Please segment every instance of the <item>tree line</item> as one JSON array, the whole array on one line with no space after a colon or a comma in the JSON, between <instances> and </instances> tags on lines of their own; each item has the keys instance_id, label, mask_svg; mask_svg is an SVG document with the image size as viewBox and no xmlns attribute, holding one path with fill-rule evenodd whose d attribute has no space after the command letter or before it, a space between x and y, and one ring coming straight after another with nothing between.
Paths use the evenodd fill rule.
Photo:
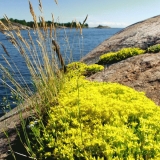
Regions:
<instances>
[{"instance_id":1,"label":"tree line","mask_svg":"<svg viewBox=\"0 0 160 160\"><path fill-rule=\"evenodd\" d=\"M9 20L12 22L21 24L22 25L23 25L33 28L34 24L34 22L32 21L26 22L25 20L21 20L10 18ZM59 23L55 22L54 24L56 27L60 26L61 27L76 28L76 22L61 23ZM53 21L46 21L46 23L48 27L51 26L52 22ZM90 26L86 23L81 27L87 28ZM3 17L2 19L0 19L3 23L6 23L6 21ZM80 21L79 23L81 24ZM39 24L40 26L40 23Z\"/></svg>"}]
</instances>

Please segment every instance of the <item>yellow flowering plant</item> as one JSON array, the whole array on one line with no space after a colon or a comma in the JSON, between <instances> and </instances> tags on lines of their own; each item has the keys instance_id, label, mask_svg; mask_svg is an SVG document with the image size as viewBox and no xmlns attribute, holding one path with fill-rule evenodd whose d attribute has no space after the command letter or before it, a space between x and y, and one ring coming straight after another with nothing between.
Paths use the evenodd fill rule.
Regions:
<instances>
[{"instance_id":1,"label":"yellow flowering plant","mask_svg":"<svg viewBox=\"0 0 160 160\"><path fill-rule=\"evenodd\" d=\"M94 64L90 64L92 65L88 65L86 68L86 70L85 75L88 76L89 76L97 72L104 70L104 67L102 65Z\"/></svg>"},{"instance_id":2,"label":"yellow flowering plant","mask_svg":"<svg viewBox=\"0 0 160 160\"><path fill-rule=\"evenodd\" d=\"M156 105L141 92L138 92L128 87L115 83L105 83L91 82L85 79L84 77L77 73L70 75L73 70L72 70L65 75L65 82L59 93L57 103L50 108L45 130L40 130L41 127L37 128L41 134L41 143L35 143L34 148L37 152L36 156L40 159L58 159L72 160L79 159L92 160L98 159L100 160L133 159L153 159L159 157L160 147L160 124L159 122L160 108Z\"/></svg>"},{"instance_id":3,"label":"yellow flowering plant","mask_svg":"<svg viewBox=\"0 0 160 160\"><path fill-rule=\"evenodd\" d=\"M69 74L74 73L72 74L77 74L82 75L89 76L97 72L104 70L104 67L102 65L94 64L88 65L84 63L78 62L73 62L67 65L67 72L68 70Z\"/></svg>"},{"instance_id":4,"label":"yellow flowering plant","mask_svg":"<svg viewBox=\"0 0 160 160\"><path fill-rule=\"evenodd\" d=\"M111 52L104 54L101 56L100 57L99 62L97 63L102 64L108 64L120 61L133 56L143 54L145 53L145 51L139 48L124 48L116 52Z\"/></svg>"},{"instance_id":5,"label":"yellow flowering plant","mask_svg":"<svg viewBox=\"0 0 160 160\"><path fill-rule=\"evenodd\" d=\"M156 44L156 45L151 46L147 48L147 52L152 53L156 53L160 52L160 44Z\"/></svg>"}]
</instances>

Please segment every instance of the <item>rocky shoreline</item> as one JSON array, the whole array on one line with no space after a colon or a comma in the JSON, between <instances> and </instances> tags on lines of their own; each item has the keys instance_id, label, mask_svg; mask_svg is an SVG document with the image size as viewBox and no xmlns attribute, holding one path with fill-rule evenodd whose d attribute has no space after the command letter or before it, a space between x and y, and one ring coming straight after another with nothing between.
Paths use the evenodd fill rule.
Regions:
<instances>
[{"instance_id":1,"label":"rocky shoreline","mask_svg":"<svg viewBox=\"0 0 160 160\"><path fill-rule=\"evenodd\" d=\"M6 27L7 26L9 30L27 30L32 29L30 27L23 25L22 25L18 23L11 22L12 26L8 26L6 23ZM4 29L2 25L2 28L0 24L0 30L4 31L5 30L7 29Z\"/></svg>"},{"instance_id":2,"label":"rocky shoreline","mask_svg":"<svg viewBox=\"0 0 160 160\"><path fill-rule=\"evenodd\" d=\"M136 24L131 25L117 33L113 36L110 38L106 40L94 49L80 60L82 62L89 64L97 63L99 59L100 56L108 52L113 51L117 51L123 48L132 47L137 47L143 49L145 49L150 46L156 44L160 43L160 15L140 22L134 23Z\"/></svg>"},{"instance_id":3,"label":"rocky shoreline","mask_svg":"<svg viewBox=\"0 0 160 160\"><path fill-rule=\"evenodd\" d=\"M153 54L147 53L145 54L129 58L120 62L113 64L105 68L106 69L87 78L92 81L109 82L117 82L125 85L134 88L139 91L142 91L158 105L160 105L160 101L159 97L160 91L160 53ZM141 22L136 23L124 29L107 40L106 40L87 55L81 59L81 62L86 62L84 63L90 64L97 63L99 59L100 55L112 51L117 51L125 47L138 47L144 49L152 45L160 43L160 15L155 17L151 18ZM18 112L19 112L18 107L10 112L6 115L0 118L0 128L1 126L0 135L0 159L5 159L9 156L8 152L9 148L7 139L3 132L3 129L7 130L11 139L11 144L17 144L16 137L16 132L14 127L20 125L20 118ZM25 119L31 115L31 110L24 110L22 113L22 117Z\"/></svg>"}]
</instances>

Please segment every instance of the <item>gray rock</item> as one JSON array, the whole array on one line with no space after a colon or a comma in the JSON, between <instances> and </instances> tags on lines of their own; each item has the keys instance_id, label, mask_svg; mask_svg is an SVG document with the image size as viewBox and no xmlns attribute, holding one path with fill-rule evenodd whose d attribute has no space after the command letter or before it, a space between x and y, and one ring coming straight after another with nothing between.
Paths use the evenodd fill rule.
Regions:
<instances>
[{"instance_id":1,"label":"gray rock","mask_svg":"<svg viewBox=\"0 0 160 160\"><path fill-rule=\"evenodd\" d=\"M140 55L132 57L117 63L113 64L108 67L106 67L104 71L95 74L89 77L88 79L92 81L109 82L116 82L133 88L137 90L137 91L141 91L145 92L146 96L151 99L157 104L160 105L160 53L155 54L151 54L147 53L147 54Z\"/></svg>"},{"instance_id":2,"label":"gray rock","mask_svg":"<svg viewBox=\"0 0 160 160\"><path fill-rule=\"evenodd\" d=\"M18 23L12 22L11 21L12 26L10 26L6 23L3 24L9 29L4 28L1 26L0 25L0 29L1 31L12 30L28 30L32 28L29 27Z\"/></svg>"},{"instance_id":3,"label":"gray rock","mask_svg":"<svg viewBox=\"0 0 160 160\"><path fill-rule=\"evenodd\" d=\"M155 17L139 22L127 27L121 31L110 38L106 40L93 50L81 59L80 61L84 62L88 64L92 64L98 62L100 56L108 52L113 51L117 51L125 47L138 47L144 49L152 45L160 43L160 15Z\"/></svg>"}]
</instances>

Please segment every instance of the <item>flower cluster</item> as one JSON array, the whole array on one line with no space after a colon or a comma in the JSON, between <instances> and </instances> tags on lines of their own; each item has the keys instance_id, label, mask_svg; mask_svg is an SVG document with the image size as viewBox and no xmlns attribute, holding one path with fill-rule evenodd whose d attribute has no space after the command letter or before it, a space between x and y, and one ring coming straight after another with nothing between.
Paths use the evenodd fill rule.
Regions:
<instances>
[{"instance_id":1,"label":"flower cluster","mask_svg":"<svg viewBox=\"0 0 160 160\"><path fill-rule=\"evenodd\" d=\"M104 67L101 65L95 64L91 64L93 65L89 65L86 67L86 71L85 75L88 76L100 71L104 70Z\"/></svg>"},{"instance_id":2,"label":"flower cluster","mask_svg":"<svg viewBox=\"0 0 160 160\"><path fill-rule=\"evenodd\" d=\"M73 62L67 65L67 70L69 73L70 74L72 73L73 75L77 74L81 75L90 76L90 75L103 70L105 68L101 65L95 64L89 65L83 64L85 63L77 62Z\"/></svg>"},{"instance_id":3,"label":"flower cluster","mask_svg":"<svg viewBox=\"0 0 160 160\"><path fill-rule=\"evenodd\" d=\"M106 159L110 160L119 159L151 159L160 158L160 116L160 108L157 106L142 93L128 87L115 83L105 83L91 82L86 80L79 74L75 74L71 77L69 71L65 77L65 82L57 98L58 100L57 104L51 107L48 115L48 119L45 131L41 131L42 135L40 146L39 143L33 145L37 152L37 156L41 159L60 159L71 160L78 159L93 160L97 159L102 160ZM75 69L79 69L77 65Z\"/></svg>"}]
</instances>

